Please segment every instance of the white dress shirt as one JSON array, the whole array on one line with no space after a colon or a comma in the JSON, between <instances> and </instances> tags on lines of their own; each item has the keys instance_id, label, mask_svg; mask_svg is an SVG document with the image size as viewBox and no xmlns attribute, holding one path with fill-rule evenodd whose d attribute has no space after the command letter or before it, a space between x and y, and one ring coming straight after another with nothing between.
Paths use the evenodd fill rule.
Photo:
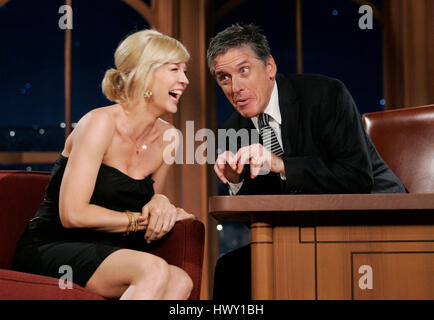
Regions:
<instances>
[{"instance_id":1,"label":"white dress shirt","mask_svg":"<svg viewBox=\"0 0 434 320\"><path fill-rule=\"evenodd\" d=\"M270 116L269 120L269 124L275 132L277 139L283 152L284 151L282 141L281 126L281 122L282 122L279 103L278 96L278 87L275 81L271 96L268 104L264 112ZM238 193L242 186L243 180L238 183L234 183L228 182L229 188L229 194L234 195ZM250 118L258 132L259 132L258 116L253 116L255 117ZM285 174L280 174L281 180L286 180Z\"/></svg>"}]
</instances>

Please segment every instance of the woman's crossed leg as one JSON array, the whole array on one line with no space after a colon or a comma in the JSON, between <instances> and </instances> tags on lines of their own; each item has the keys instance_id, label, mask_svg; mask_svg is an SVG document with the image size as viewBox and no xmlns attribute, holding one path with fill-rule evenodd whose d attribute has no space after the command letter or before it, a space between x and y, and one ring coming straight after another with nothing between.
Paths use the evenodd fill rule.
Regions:
<instances>
[{"instance_id":1,"label":"woman's crossed leg","mask_svg":"<svg viewBox=\"0 0 434 320\"><path fill-rule=\"evenodd\" d=\"M149 253L127 249L121 249L110 254L101 264L86 284L85 288L106 298L135 299L142 299L179 300L188 298L193 286L193 282L186 272L180 268L169 264L163 259Z\"/></svg>"}]
</instances>

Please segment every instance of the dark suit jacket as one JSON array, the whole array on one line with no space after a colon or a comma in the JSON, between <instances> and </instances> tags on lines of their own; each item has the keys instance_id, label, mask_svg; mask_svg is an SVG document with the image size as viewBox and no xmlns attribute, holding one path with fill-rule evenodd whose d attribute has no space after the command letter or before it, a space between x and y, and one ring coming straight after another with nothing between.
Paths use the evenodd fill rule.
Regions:
<instances>
[{"instance_id":1,"label":"dark suit jacket","mask_svg":"<svg viewBox=\"0 0 434 320\"><path fill-rule=\"evenodd\" d=\"M246 166L243 185L238 194L321 194L344 193L402 193L407 191L403 185L381 158L364 130L359 112L350 94L343 84L338 80L318 75L277 75L276 79L278 88L280 110L282 118L281 130L284 153L282 157L285 165L286 181L282 181L279 174L271 173L250 179L249 167ZM252 121L235 112L224 125L224 129L255 129ZM244 145L240 142L235 145L227 145L228 150L237 150Z\"/></svg>"}]
</instances>

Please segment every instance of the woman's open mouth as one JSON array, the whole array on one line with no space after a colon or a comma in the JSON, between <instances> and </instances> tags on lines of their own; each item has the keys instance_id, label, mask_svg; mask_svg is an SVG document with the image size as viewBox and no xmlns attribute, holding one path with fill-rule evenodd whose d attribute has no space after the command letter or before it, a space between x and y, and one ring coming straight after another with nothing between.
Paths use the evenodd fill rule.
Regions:
<instances>
[{"instance_id":1,"label":"woman's open mouth","mask_svg":"<svg viewBox=\"0 0 434 320\"><path fill-rule=\"evenodd\" d=\"M173 90L169 91L169 95L170 95L172 100L176 103L178 103L180 98L183 93L183 91L178 89Z\"/></svg>"}]
</instances>

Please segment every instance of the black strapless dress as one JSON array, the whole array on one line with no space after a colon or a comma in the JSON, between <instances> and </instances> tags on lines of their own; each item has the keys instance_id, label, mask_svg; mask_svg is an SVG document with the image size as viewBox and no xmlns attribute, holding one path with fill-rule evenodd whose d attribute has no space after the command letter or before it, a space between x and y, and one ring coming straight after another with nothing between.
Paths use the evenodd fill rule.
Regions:
<instances>
[{"instance_id":1,"label":"black strapless dress","mask_svg":"<svg viewBox=\"0 0 434 320\"><path fill-rule=\"evenodd\" d=\"M125 236L121 233L109 233L92 231L84 229L65 229L61 224L59 213L59 194L61 182L68 159L61 155L56 161L47 187L44 199L34 218L29 222L25 231L21 237L14 256L13 266L14 270L60 278L65 272L58 269L64 265L71 266L73 274L73 282L84 287L89 279L106 257L117 250L125 248L143 251L147 251L149 247L144 239L144 231L139 232ZM102 164L99 170L93 194L90 203L117 211L123 215L126 210L141 212L143 206L154 196L153 181L150 176L140 180L134 179L115 168Z\"/></svg>"}]
</instances>

